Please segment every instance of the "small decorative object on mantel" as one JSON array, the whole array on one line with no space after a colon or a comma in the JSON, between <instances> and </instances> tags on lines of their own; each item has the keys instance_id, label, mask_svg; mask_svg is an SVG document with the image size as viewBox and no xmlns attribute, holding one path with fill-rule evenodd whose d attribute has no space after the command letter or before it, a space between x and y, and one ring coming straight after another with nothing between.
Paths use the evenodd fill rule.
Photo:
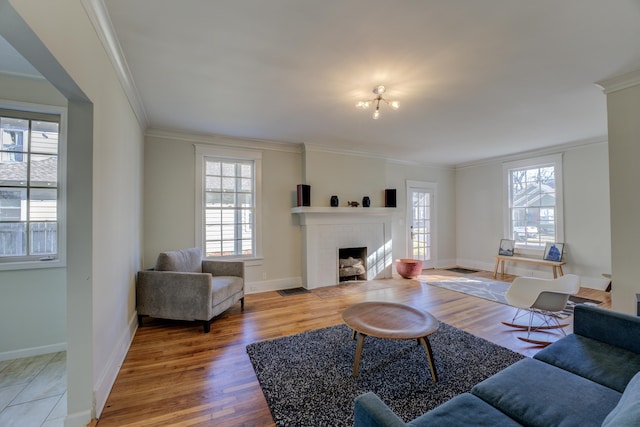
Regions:
<instances>
[{"instance_id":1,"label":"small decorative object on mantel","mask_svg":"<svg viewBox=\"0 0 640 427\"><path fill-rule=\"evenodd\" d=\"M390 207L395 208L396 206L396 189L385 189L385 207Z\"/></svg>"},{"instance_id":2,"label":"small decorative object on mantel","mask_svg":"<svg viewBox=\"0 0 640 427\"><path fill-rule=\"evenodd\" d=\"M297 205L300 206L310 206L310 185L298 184L297 187Z\"/></svg>"},{"instance_id":3,"label":"small decorative object on mantel","mask_svg":"<svg viewBox=\"0 0 640 427\"><path fill-rule=\"evenodd\" d=\"M330 206L333 207L338 207L339 205L339 200L337 195L332 195L330 199Z\"/></svg>"},{"instance_id":4,"label":"small decorative object on mantel","mask_svg":"<svg viewBox=\"0 0 640 427\"><path fill-rule=\"evenodd\" d=\"M348 206L353 207L357 207L359 206L359 202L355 201L348 201Z\"/></svg>"},{"instance_id":5,"label":"small decorative object on mantel","mask_svg":"<svg viewBox=\"0 0 640 427\"><path fill-rule=\"evenodd\" d=\"M370 207L371 201L370 203L370 198L368 196L364 196L362 200L362 206L366 208Z\"/></svg>"}]
</instances>

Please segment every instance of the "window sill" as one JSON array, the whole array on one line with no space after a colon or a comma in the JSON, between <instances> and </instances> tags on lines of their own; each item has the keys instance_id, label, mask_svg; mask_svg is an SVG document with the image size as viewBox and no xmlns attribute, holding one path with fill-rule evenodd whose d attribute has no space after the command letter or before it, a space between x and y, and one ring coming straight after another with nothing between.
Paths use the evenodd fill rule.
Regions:
<instances>
[{"instance_id":1,"label":"window sill","mask_svg":"<svg viewBox=\"0 0 640 427\"><path fill-rule=\"evenodd\" d=\"M206 260L219 261L244 261L246 266L262 266L264 258L262 257L210 257Z\"/></svg>"},{"instance_id":2,"label":"window sill","mask_svg":"<svg viewBox=\"0 0 640 427\"><path fill-rule=\"evenodd\" d=\"M30 270L37 269L58 268L62 268L66 267L66 263L59 259L53 259L55 260L42 261L38 260L36 261L8 262L0 263L0 271Z\"/></svg>"},{"instance_id":3,"label":"window sill","mask_svg":"<svg viewBox=\"0 0 640 427\"><path fill-rule=\"evenodd\" d=\"M544 249L536 249L526 248L528 249L520 248L516 247L516 249L513 256L535 257L540 257L541 259L544 254Z\"/></svg>"}]
</instances>

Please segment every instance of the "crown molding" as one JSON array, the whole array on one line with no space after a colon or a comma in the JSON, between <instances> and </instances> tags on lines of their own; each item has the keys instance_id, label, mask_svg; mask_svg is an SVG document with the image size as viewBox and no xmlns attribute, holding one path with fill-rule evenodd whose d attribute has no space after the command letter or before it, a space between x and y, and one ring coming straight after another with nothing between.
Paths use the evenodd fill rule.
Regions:
<instances>
[{"instance_id":1,"label":"crown molding","mask_svg":"<svg viewBox=\"0 0 640 427\"><path fill-rule=\"evenodd\" d=\"M599 137L565 143L543 148L521 152L504 156L499 156L466 163L457 164L455 168L459 170L463 169L476 167L496 163L500 163L525 159L529 158L555 154L594 145L608 144L608 137L606 136Z\"/></svg>"},{"instance_id":2,"label":"crown molding","mask_svg":"<svg viewBox=\"0 0 640 427\"><path fill-rule=\"evenodd\" d=\"M157 129L148 129L145 133L145 137L151 137L167 139L198 144L214 145L219 146L237 148L267 150L294 153L298 154L302 153L302 144L296 143L291 143L267 140L253 139L211 134L199 134L180 131Z\"/></svg>"},{"instance_id":3,"label":"crown molding","mask_svg":"<svg viewBox=\"0 0 640 427\"><path fill-rule=\"evenodd\" d=\"M144 129L146 129L148 122L147 114L127 63L116 35L111 21L106 8L102 0L80 0L116 72L118 78L127 98L140 125Z\"/></svg>"},{"instance_id":4,"label":"crown molding","mask_svg":"<svg viewBox=\"0 0 640 427\"><path fill-rule=\"evenodd\" d=\"M304 143L304 151L311 152L319 152L338 155L347 155L356 157L360 157L383 160L387 163L392 164L396 164L408 166L422 167L426 167L445 170L451 170L455 168L452 165L419 162L411 160L406 160L389 157L383 154L371 152L367 152L340 148L330 147L312 143Z\"/></svg>"},{"instance_id":5,"label":"crown molding","mask_svg":"<svg viewBox=\"0 0 640 427\"><path fill-rule=\"evenodd\" d=\"M599 82L594 83L601 88L605 94L629 88L640 84L640 70L636 70L634 71L616 76L598 81Z\"/></svg>"}]
</instances>

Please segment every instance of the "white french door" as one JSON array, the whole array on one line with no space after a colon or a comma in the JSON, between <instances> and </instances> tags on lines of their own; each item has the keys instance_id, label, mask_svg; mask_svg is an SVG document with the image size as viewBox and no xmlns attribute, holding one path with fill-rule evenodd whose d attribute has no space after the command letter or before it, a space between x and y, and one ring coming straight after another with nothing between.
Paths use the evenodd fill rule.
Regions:
<instances>
[{"instance_id":1,"label":"white french door","mask_svg":"<svg viewBox=\"0 0 640 427\"><path fill-rule=\"evenodd\" d=\"M407 201L408 252L409 258L423 260L423 268L433 268L435 265L434 253L435 237L434 239L435 221L434 215L435 209L435 183L407 181Z\"/></svg>"}]
</instances>

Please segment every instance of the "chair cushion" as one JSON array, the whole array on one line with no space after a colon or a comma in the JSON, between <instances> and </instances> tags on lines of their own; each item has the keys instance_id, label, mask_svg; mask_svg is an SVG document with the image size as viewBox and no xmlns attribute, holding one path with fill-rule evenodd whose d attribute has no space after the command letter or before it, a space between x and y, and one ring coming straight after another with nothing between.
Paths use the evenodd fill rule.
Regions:
<instances>
[{"instance_id":1,"label":"chair cushion","mask_svg":"<svg viewBox=\"0 0 640 427\"><path fill-rule=\"evenodd\" d=\"M202 256L200 248L183 249L185 250L163 252L159 255L156 263L155 270L160 271L189 272L193 272L202 273Z\"/></svg>"},{"instance_id":2,"label":"chair cushion","mask_svg":"<svg viewBox=\"0 0 640 427\"><path fill-rule=\"evenodd\" d=\"M622 348L576 334L572 334L559 340L536 354L534 358L553 365L618 391L622 393L633 376L640 371L640 354L629 351Z\"/></svg>"},{"instance_id":3,"label":"chair cushion","mask_svg":"<svg viewBox=\"0 0 640 427\"><path fill-rule=\"evenodd\" d=\"M244 281L242 278L235 276L214 276L212 284L212 307L213 307L238 293L243 292L244 288Z\"/></svg>"},{"instance_id":4,"label":"chair cushion","mask_svg":"<svg viewBox=\"0 0 640 427\"><path fill-rule=\"evenodd\" d=\"M474 386L471 392L519 423L533 427L538 426L578 427L599 426L618 403L621 393L549 364L533 359L526 358L506 368L502 371Z\"/></svg>"},{"instance_id":5,"label":"chair cushion","mask_svg":"<svg viewBox=\"0 0 640 427\"><path fill-rule=\"evenodd\" d=\"M602 425L604 427L634 427L640 425L640 372L632 378L624 392L618 404L605 419Z\"/></svg>"}]
</instances>

